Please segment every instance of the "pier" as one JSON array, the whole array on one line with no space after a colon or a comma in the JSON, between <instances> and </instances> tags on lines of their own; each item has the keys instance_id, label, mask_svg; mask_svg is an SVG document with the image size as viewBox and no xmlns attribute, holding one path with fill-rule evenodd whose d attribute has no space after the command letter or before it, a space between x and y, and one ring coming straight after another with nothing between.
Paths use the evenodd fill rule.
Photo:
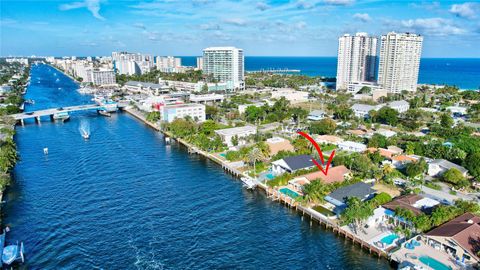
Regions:
<instances>
[{"instance_id":1,"label":"pier","mask_svg":"<svg viewBox=\"0 0 480 270\"><path fill-rule=\"evenodd\" d=\"M264 69L253 71L247 71L247 73L265 73L282 74L295 73L299 73L302 71L298 69L292 69L284 68L282 69Z\"/></svg>"}]
</instances>

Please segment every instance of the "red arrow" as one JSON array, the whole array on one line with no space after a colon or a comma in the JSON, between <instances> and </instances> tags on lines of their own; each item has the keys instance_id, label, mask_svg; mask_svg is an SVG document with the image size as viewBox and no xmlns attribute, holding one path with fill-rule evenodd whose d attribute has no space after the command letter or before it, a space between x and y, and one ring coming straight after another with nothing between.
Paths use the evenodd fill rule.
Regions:
<instances>
[{"instance_id":1,"label":"red arrow","mask_svg":"<svg viewBox=\"0 0 480 270\"><path fill-rule=\"evenodd\" d=\"M315 148L319 155L322 164L320 164L313 158L312 160L315 165L321 170L324 175L327 175L328 171L329 168L335 154L335 150L333 150L329 157L328 161L327 162L326 167L324 170L323 166L321 166L326 164L325 163L324 159L323 154L320 147L315 141L314 139L310 137L307 133L300 131L296 132L311 142Z\"/></svg>"}]
</instances>

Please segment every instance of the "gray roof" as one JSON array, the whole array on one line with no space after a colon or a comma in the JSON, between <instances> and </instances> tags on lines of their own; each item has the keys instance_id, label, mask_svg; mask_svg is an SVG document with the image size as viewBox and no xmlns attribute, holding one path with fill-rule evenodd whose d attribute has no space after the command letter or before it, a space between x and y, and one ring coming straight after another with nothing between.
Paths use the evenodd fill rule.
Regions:
<instances>
[{"instance_id":1,"label":"gray roof","mask_svg":"<svg viewBox=\"0 0 480 270\"><path fill-rule=\"evenodd\" d=\"M310 112L309 115L310 116L316 116L320 117L325 115L325 112L322 110L314 110Z\"/></svg>"},{"instance_id":2,"label":"gray roof","mask_svg":"<svg viewBox=\"0 0 480 270\"><path fill-rule=\"evenodd\" d=\"M351 109L355 111L355 110L360 111L364 111L368 112L372 110L377 110L377 106L375 106L364 104L357 104L359 103L352 105Z\"/></svg>"},{"instance_id":3,"label":"gray roof","mask_svg":"<svg viewBox=\"0 0 480 270\"><path fill-rule=\"evenodd\" d=\"M289 166L292 171L308 168L314 166L314 164L312 161L312 157L308 155L297 155L299 156L295 156L287 157L283 159L285 163Z\"/></svg>"},{"instance_id":4,"label":"gray roof","mask_svg":"<svg viewBox=\"0 0 480 270\"><path fill-rule=\"evenodd\" d=\"M466 173L469 171L463 167L449 161L442 159L436 159L432 161L431 164L435 164L447 169L447 170L453 168L454 168L458 170L462 173Z\"/></svg>"},{"instance_id":5,"label":"gray roof","mask_svg":"<svg viewBox=\"0 0 480 270\"><path fill-rule=\"evenodd\" d=\"M366 198L369 195L375 193L375 190L371 188L371 185L361 182L354 184L337 189L329 194L328 196L337 200L341 202L345 202L346 201L348 197L356 197L362 200Z\"/></svg>"}]
</instances>

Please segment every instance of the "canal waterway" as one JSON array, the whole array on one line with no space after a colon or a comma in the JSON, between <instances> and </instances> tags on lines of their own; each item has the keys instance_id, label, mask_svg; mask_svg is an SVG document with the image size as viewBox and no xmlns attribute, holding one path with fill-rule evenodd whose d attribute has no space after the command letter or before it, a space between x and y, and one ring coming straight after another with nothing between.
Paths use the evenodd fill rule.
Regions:
<instances>
[{"instance_id":1,"label":"canal waterway","mask_svg":"<svg viewBox=\"0 0 480 270\"><path fill-rule=\"evenodd\" d=\"M316 225L312 227L294 211L268 199L263 193L243 190L239 181L224 173L219 165L195 155L189 155L185 149L176 145L166 145L162 136L127 114L119 113L110 118L98 116L93 111L73 114L67 123L53 123L46 119L39 125L29 121L24 127L18 126L16 138L21 158L14 171L15 183L9 190L4 217L11 230L8 240L24 240L28 269L271 269L389 269L388 261L371 256L350 242ZM36 101L26 110L91 103L91 97L77 94L77 86L72 80L49 66L40 65L31 67L31 84L25 97ZM79 125L87 121L91 131L91 139L86 141L80 136ZM44 156L43 147L49 147L49 154Z\"/></svg>"}]
</instances>

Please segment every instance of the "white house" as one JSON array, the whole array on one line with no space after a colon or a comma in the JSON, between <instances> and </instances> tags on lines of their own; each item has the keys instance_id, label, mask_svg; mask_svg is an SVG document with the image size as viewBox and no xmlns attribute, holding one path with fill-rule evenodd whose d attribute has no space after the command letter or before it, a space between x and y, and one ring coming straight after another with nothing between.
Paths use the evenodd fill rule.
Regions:
<instances>
[{"instance_id":1,"label":"white house","mask_svg":"<svg viewBox=\"0 0 480 270\"><path fill-rule=\"evenodd\" d=\"M369 116L369 112L373 110L376 111L380 109L382 107L378 105L376 106L364 104L360 104L356 103L358 104L354 104L351 108L354 113L355 116L361 118L365 118Z\"/></svg>"},{"instance_id":2,"label":"white house","mask_svg":"<svg viewBox=\"0 0 480 270\"><path fill-rule=\"evenodd\" d=\"M233 146L232 139L232 138L236 136L239 140L239 145L243 144L243 141L240 139L247 137L247 136L256 134L256 127L254 126L245 126L241 127L237 127L218 130L214 132L219 135L222 140L226 145L230 147Z\"/></svg>"},{"instance_id":3,"label":"white house","mask_svg":"<svg viewBox=\"0 0 480 270\"><path fill-rule=\"evenodd\" d=\"M314 167L315 165L312 160L312 157L308 155L297 155L299 156L294 156L288 157L272 162L272 171L274 175L279 175L285 173L292 173L298 171L298 170L307 169Z\"/></svg>"},{"instance_id":4,"label":"white house","mask_svg":"<svg viewBox=\"0 0 480 270\"><path fill-rule=\"evenodd\" d=\"M391 108L395 110L399 113L403 113L407 111L410 107L409 103L407 101L403 100L399 101L393 101L386 104L386 106Z\"/></svg>"},{"instance_id":5,"label":"white house","mask_svg":"<svg viewBox=\"0 0 480 270\"><path fill-rule=\"evenodd\" d=\"M429 162L428 163L428 172L427 172L429 176L435 176L437 177L442 175L448 170L454 168L458 170L465 176L467 176L468 170L463 167L446 160L442 159L436 159Z\"/></svg>"},{"instance_id":6,"label":"white house","mask_svg":"<svg viewBox=\"0 0 480 270\"><path fill-rule=\"evenodd\" d=\"M322 119L325 118L326 114L323 110L314 110L310 112L307 118L309 120L313 121L317 121Z\"/></svg>"},{"instance_id":7,"label":"white house","mask_svg":"<svg viewBox=\"0 0 480 270\"><path fill-rule=\"evenodd\" d=\"M352 152L364 152L367 148L368 147L364 144L351 141L345 141L338 143L339 150L342 150Z\"/></svg>"},{"instance_id":8,"label":"white house","mask_svg":"<svg viewBox=\"0 0 480 270\"><path fill-rule=\"evenodd\" d=\"M286 100L290 101L291 104L299 103L308 101L309 92L299 91L297 91L293 89L289 88L278 88L280 89L276 89L273 91L271 93L273 99L279 99L284 96Z\"/></svg>"},{"instance_id":9,"label":"white house","mask_svg":"<svg viewBox=\"0 0 480 270\"><path fill-rule=\"evenodd\" d=\"M445 109L448 110L453 114L466 115L467 113L468 108L466 107L454 106L450 106Z\"/></svg>"},{"instance_id":10,"label":"white house","mask_svg":"<svg viewBox=\"0 0 480 270\"><path fill-rule=\"evenodd\" d=\"M178 104L174 105L162 106L161 117L162 120L170 123L177 118L184 118L188 116L197 121L198 122L202 122L206 120L205 109L205 105L201 104Z\"/></svg>"}]
</instances>

